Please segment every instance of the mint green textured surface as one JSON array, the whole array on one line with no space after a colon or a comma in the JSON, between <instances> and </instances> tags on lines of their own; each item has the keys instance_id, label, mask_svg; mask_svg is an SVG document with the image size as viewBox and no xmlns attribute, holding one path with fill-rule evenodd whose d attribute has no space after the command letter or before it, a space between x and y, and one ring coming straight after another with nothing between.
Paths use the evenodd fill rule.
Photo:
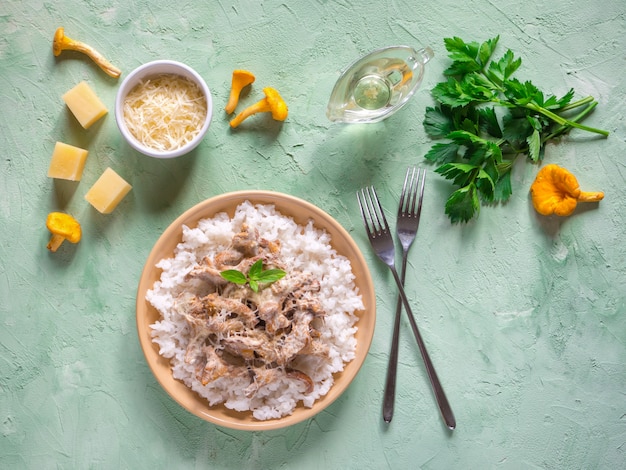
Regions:
<instances>
[{"instance_id":1,"label":"mint green textured surface","mask_svg":"<svg viewBox=\"0 0 626 470\"><path fill-rule=\"evenodd\" d=\"M626 121L626 6L622 0L533 2L368 0L228 1L7 0L0 7L0 469L201 469L454 469L525 468L564 469L623 468L626 461ZM286 429L262 433L237 432L202 421L178 406L159 386L144 361L135 326L135 291L146 257L163 230L183 211L210 196L241 189L276 190L306 199L330 213L352 234L368 261L377 291L378 318L373 343L363 368L345 394L316 418ZM433 103L429 93L448 63L442 38L453 36L480 41L500 35L501 52L508 47L524 59L518 76L558 95L573 87L579 98L592 94L600 103L586 123L612 132L606 140L577 130L547 149L545 161L565 166L577 176L583 189L605 191L605 199L564 219L538 217L530 204L528 189L539 169L520 160L513 171L513 198L504 206L484 207L477 221L452 227L442 211L450 186L429 167L419 238L410 255L408 291L422 332L459 423L455 432L448 432L441 421L408 323L403 320L395 417L389 426L382 423L381 408L396 292L390 272L372 255L359 215L354 192L364 184L374 184L392 221L406 166L420 164L431 143L421 126L425 108ZM151 59L178 59L197 69L211 87L216 111L206 139L192 154L166 162L136 154L121 138L112 113L119 80L109 78L81 54L67 53L53 58L51 43L56 28L63 25L68 36L90 43L126 73ZM372 49L395 44L434 48L422 86L406 107L381 124L348 126L331 124L325 117L326 102L342 67ZM263 115L251 118L232 132L223 109L235 67L253 71L258 79L238 109L261 98L263 86L277 87L288 103L290 115L281 127ZM109 108L110 114L87 131L78 126L60 97L80 80L86 80ZM131 183L134 188L111 215L100 215L83 198L87 190L108 165ZM45 175L56 140L89 149L89 155L81 183L51 180ZM83 239L78 245L64 244L56 254L47 252L46 214L58 210L71 212L83 225Z\"/></svg>"}]
</instances>

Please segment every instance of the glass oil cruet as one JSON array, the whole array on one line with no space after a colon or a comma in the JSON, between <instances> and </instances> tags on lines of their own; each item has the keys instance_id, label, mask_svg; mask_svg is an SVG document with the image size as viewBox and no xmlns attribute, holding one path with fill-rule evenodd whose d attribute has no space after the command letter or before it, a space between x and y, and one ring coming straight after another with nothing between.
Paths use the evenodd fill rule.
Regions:
<instances>
[{"instance_id":1,"label":"glass oil cruet","mask_svg":"<svg viewBox=\"0 0 626 470\"><path fill-rule=\"evenodd\" d=\"M326 113L330 121L349 123L371 123L380 121L390 116L401 108L417 90L423 78L425 64L435 55L429 46L418 50L408 46L390 46L373 51L357 60L344 70L337 81L331 94Z\"/></svg>"}]
</instances>

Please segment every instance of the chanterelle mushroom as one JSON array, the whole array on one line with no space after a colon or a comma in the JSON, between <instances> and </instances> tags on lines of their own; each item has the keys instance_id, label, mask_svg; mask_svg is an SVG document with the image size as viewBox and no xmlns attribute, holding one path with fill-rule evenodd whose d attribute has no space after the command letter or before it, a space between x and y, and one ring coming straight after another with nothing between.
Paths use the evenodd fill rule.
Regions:
<instances>
[{"instance_id":1,"label":"chanterelle mushroom","mask_svg":"<svg viewBox=\"0 0 626 470\"><path fill-rule=\"evenodd\" d=\"M236 128L244 120L248 117L254 114L264 112L271 112L272 118L279 121L283 121L287 118L288 110L286 103L275 88L267 87L263 89L265 98L243 110L230 123L231 128Z\"/></svg>"},{"instance_id":2,"label":"chanterelle mushroom","mask_svg":"<svg viewBox=\"0 0 626 470\"><path fill-rule=\"evenodd\" d=\"M235 109L238 103L241 92L243 88L251 84L255 81L255 76L251 72L244 70L233 70L231 89L229 99L224 109L230 115Z\"/></svg>"},{"instance_id":3,"label":"chanterelle mushroom","mask_svg":"<svg viewBox=\"0 0 626 470\"><path fill-rule=\"evenodd\" d=\"M77 243L80 241L82 232L80 224L69 214L58 212L51 212L47 217L46 224L47 228L52 232L52 236L47 246L50 251L56 252L59 246L66 240L70 241L72 243Z\"/></svg>"},{"instance_id":4,"label":"chanterelle mushroom","mask_svg":"<svg viewBox=\"0 0 626 470\"><path fill-rule=\"evenodd\" d=\"M578 202L597 202L604 198L604 192L584 192L579 188L579 184L575 176L567 170L554 164L549 164L542 168L538 173L530 189L533 206L540 214L545 215L555 214L561 216L567 216L573 213L576 207Z\"/></svg>"},{"instance_id":5,"label":"chanterelle mushroom","mask_svg":"<svg viewBox=\"0 0 626 470\"><path fill-rule=\"evenodd\" d=\"M90 57L103 71L113 78L118 78L121 74L121 70L113 65L101 54L92 47L84 43L72 39L65 35L63 27L58 27L55 33L53 41L53 52L54 56L59 56L63 50L71 50L83 53Z\"/></svg>"}]
</instances>

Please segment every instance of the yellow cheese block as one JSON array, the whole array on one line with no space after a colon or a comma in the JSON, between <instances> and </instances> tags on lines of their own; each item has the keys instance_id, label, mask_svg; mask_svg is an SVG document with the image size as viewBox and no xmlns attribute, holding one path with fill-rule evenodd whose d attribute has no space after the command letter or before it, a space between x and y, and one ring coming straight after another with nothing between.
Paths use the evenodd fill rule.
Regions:
<instances>
[{"instance_id":1,"label":"yellow cheese block","mask_svg":"<svg viewBox=\"0 0 626 470\"><path fill-rule=\"evenodd\" d=\"M56 142L52 156L47 177L75 181L80 181L88 153L88 151L84 149L60 142Z\"/></svg>"},{"instance_id":2,"label":"yellow cheese block","mask_svg":"<svg viewBox=\"0 0 626 470\"><path fill-rule=\"evenodd\" d=\"M113 170L108 167L85 195L85 199L95 208L100 212L104 214L111 213L120 202L133 187L128 183Z\"/></svg>"},{"instance_id":3,"label":"yellow cheese block","mask_svg":"<svg viewBox=\"0 0 626 470\"><path fill-rule=\"evenodd\" d=\"M68 107L79 122L83 128L87 129L100 118L107 114L108 110L89 86L86 82L82 81L63 95L63 99Z\"/></svg>"}]
</instances>

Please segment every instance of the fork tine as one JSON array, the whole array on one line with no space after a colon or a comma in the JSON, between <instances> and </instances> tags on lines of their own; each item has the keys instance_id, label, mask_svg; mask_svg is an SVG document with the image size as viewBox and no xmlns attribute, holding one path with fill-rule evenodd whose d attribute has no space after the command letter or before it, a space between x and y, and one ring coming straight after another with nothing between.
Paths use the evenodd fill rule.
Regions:
<instances>
[{"instance_id":1,"label":"fork tine","mask_svg":"<svg viewBox=\"0 0 626 470\"><path fill-rule=\"evenodd\" d=\"M357 197L367 234L370 239L375 238L377 229L376 230L376 225L372 215L371 203L369 195L369 189L370 188L366 187L361 189L359 198L359 193L357 193Z\"/></svg>"},{"instance_id":2,"label":"fork tine","mask_svg":"<svg viewBox=\"0 0 626 470\"><path fill-rule=\"evenodd\" d=\"M419 218L421 211L426 173L425 169L418 169L414 168L408 168L406 174L400 198L398 213L399 216Z\"/></svg>"},{"instance_id":3,"label":"fork tine","mask_svg":"<svg viewBox=\"0 0 626 470\"><path fill-rule=\"evenodd\" d=\"M369 211L366 216L365 208L366 210L365 203L366 205L365 192L365 188L362 189L356 193L359 206L362 218L364 222L365 227L368 237L372 236L370 227L369 218Z\"/></svg>"},{"instance_id":4,"label":"fork tine","mask_svg":"<svg viewBox=\"0 0 626 470\"><path fill-rule=\"evenodd\" d=\"M410 182L412 178L411 173L411 168L408 168L405 177L402 189L400 196L398 207L399 207L399 214L403 213L406 204L405 203L406 195L408 194L407 190L410 185ZM413 173L415 170L413 167Z\"/></svg>"},{"instance_id":5,"label":"fork tine","mask_svg":"<svg viewBox=\"0 0 626 470\"><path fill-rule=\"evenodd\" d=\"M389 226L387 221L381 204L374 187L372 185L361 189L360 196L358 191L357 196L362 216L365 222L367 234L371 238L375 238L379 237L385 232L389 232Z\"/></svg>"},{"instance_id":6,"label":"fork tine","mask_svg":"<svg viewBox=\"0 0 626 470\"><path fill-rule=\"evenodd\" d=\"M378 223L380 233L389 231L389 225L387 221L381 204L375 189L373 186L370 186L370 202L376 215L376 219Z\"/></svg>"},{"instance_id":7,"label":"fork tine","mask_svg":"<svg viewBox=\"0 0 626 470\"><path fill-rule=\"evenodd\" d=\"M417 207L417 211L414 212L416 218L418 222L421 214L423 198L424 190L426 175L426 169L418 169L418 181L417 179L416 184L418 183L421 175L421 183L419 193L418 203ZM417 189L415 192L415 197L417 197Z\"/></svg>"},{"instance_id":8,"label":"fork tine","mask_svg":"<svg viewBox=\"0 0 626 470\"><path fill-rule=\"evenodd\" d=\"M379 213L381 218L379 220L378 215L376 217L380 226L380 232L389 232L389 225L385 216L385 212L379 198L377 193L376 195L376 191L372 185L372 193L374 197L375 202L378 207L377 215ZM382 218L382 223L381 221Z\"/></svg>"},{"instance_id":9,"label":"fork tine","mask_svg":"<svg viewBox=\"0 0 626 470\"><path fill-rule=\"evenodd\" d=\"M411 214L415 213L416 202L417 198L417 185L420 175L419 169L416 176L416 171L415 167L413 167L411 175L410 185L409 189L410 193L410 198L407 207L407 211Z\"/></svg>"}]
</instances>

